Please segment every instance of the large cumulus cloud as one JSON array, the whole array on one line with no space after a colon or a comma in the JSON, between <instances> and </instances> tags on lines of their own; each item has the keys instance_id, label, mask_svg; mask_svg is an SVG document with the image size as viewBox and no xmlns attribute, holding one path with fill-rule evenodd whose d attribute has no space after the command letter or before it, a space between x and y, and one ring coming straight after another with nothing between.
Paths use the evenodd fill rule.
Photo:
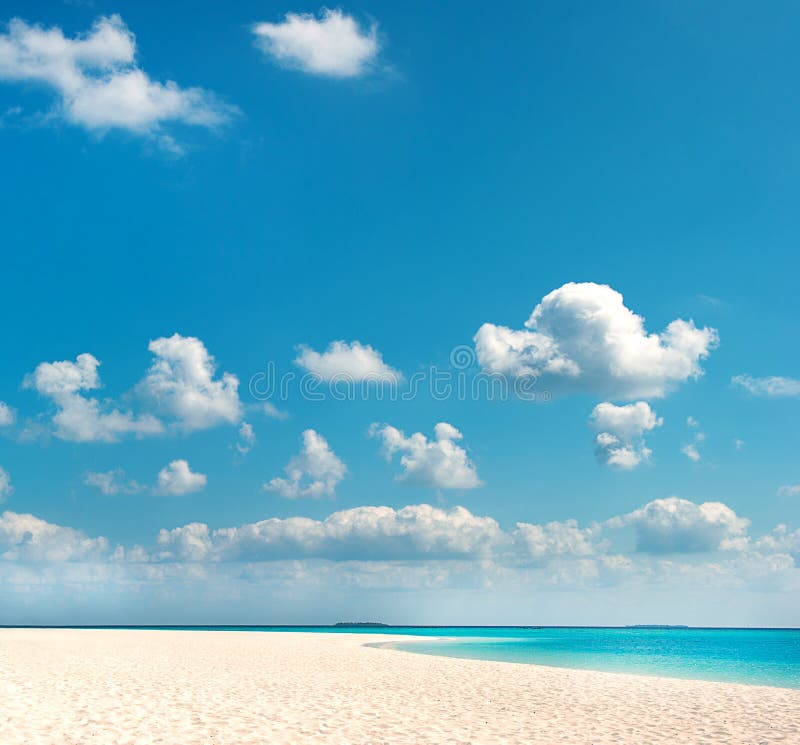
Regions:
<instances>
[{"instance_id":1,"label":"large cumulus cloud","mask_svg":"<svg viewBox=\"0 0 800 745\"><path fill-rule=\"evenodd\" d=\"M701 363L718 343L718 333L711 327L698 328L692 320L674 319L661 333L648 333L643 318L627 307L621 294L607 285L571 282L547 294L534 309L522 330L484 322L474 337L478 361L486 371L511 376L536 376L542 389L558 392L586 391L611 399L661 398L679 384L702 374Z\"/></svg>"}]
</instances>

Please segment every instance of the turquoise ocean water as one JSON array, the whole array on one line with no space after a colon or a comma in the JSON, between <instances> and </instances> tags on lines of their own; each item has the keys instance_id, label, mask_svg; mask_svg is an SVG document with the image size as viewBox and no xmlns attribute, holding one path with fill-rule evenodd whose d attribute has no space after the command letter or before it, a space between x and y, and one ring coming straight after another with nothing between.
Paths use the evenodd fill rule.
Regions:
<instances>
[{"instance_id":1,"label":"turquoise ocean water","mask_svg":"<svg viewBox=\"0 0 800 745\"><path fill-rule=\"evenodd\" d=\"M796 688L800 689L800 630L762 629L630 628L518 627L300 627L168 627L206 630L287 631L306 631L374 634L378 643L384 634L423 636L428 639L393 643L395 647L419 653L584 669Z\"/></svg>"},{"instance_id":2,"label":"turquoise ocean water","mask_svg":"<svg viewBox=\"0 0 800 745\"><path fill-rule=\"evenodd\" d=\"M800 630L656 629L541 628L492 630L487 636L476 630L470 638L458 637L429 642L415 642L397 645L410 651L459 657L550 665L561 667L796 688L800 688Z\"/></svg>"}]
</instances>

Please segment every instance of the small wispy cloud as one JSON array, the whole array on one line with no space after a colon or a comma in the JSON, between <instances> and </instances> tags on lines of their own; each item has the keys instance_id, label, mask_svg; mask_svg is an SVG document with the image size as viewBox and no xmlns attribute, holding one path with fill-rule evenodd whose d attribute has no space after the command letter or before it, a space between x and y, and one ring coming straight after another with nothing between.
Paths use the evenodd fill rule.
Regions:
<instances>
[{"instance_id":1,"label":"small wispy cloud","mask_svg":"<svg viewBox=\"0 0 800 745\"><path fill-rule=\"evenodd\" d=\"M84 477L84 483L89 486L96 488L104 495L128 494L134 494L142 491L146 488L132 479L127 479L124 469L119 468L111 470L99 472L93 471L88 471Z\"/></svg>"},{"instance_id":2,"label":"small wispy cloud","mask_svg":"<svg viewBox=\"0 0 800 745\"><path fill-rule=\"evenodd\" d=\"M290 415L287 411L280 409L271 402L265 401L253 406L253 408L268 418L277 419L275 420L283 421L288 419Z\"/></svg>"},{"instance_id":3,"label":"small wispy cloud","mask_svg":"<svg viewBox=\"0 0 800 745\"><path fill-rule=\"evenodd\" d=\"M687 458L693 462L699 462L701 459L701 455L696 445L694 444L686 444L681 447L681 451Z\"/></svg>"},{"instance_id":4,"label":"small wispy cloud","mask_svg":"<svg viewBox=\"0 0 800 745\"><path fill-rule=\"evenodd\" d=\"M781 397L793 397L800 396L800 379L778 376L756 377L746 374L742 374L733 377L730 382L733 386L741 388L755 396L772 398Z\"/></svg>"},{"instance_id":5,"label":"small wispy cloud","mask_svg":"<svg viewBox=\"0 0 800 745\"><path fill-rule=\"evenodd\" d=\"M715 296L701 293L696 296L698 300L707 305L714 308L723 308L726 304L724 300Z\"/></svg>"},{"instance_id":6,"label":"small wispy cloud","mask_svg":"<svg viewBox=\"0 0 800 745\"><path fill-rule=\"evenodd\" d=\"M238 431L238 438L235 446L238 453L243 456L247 455L255 444L256 442L256 436L253 426L247 422L243 422Z\"/></svg>"},{"instance_id":7,"label":"small wispy cloud","mask_svg":"<svg viewBox=\"0 0 800 745\"><path fill-rule=\"evenodd\" d=\"M702 459L702 455L700 451L700 447L706 440L706 436L704 432L699 431L700 425L699 421L692 416L688 416L686 422L687 428L695 432L694 437L692 442L683 444L680 451L691 461L696 463Z\"/></svg>"},{"instance_id":8,"label":"small wispy cloud","mask_svg":"<svg viewBox=\"0 0 800 745\"><path fill-rule=\"evenodd\" d=\"M0 401L0 427L8 427L14 424L16 417L16 411L4 402Z\"/></svg>"},{"instance_id":9,"label":"small wispy cloud","mask_svg":"<svg viewBox=\"0 0 800 745\"><path fill-rule=\"evenodd\" d=\"M0 502L2 502L13 493L14 489L12 485L10 477L8 473L4 468L0 467Z\"/></svg>"}]
</instances>

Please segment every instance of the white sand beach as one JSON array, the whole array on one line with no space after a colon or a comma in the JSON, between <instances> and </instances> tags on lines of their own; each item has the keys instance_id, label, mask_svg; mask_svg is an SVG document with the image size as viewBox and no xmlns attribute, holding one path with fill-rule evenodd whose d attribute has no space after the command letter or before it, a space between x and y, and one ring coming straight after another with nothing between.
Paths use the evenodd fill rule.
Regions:
<instances>
[{"instance_id":1,"label":"white sand beach","mask_svg":"<svg viewBox=\"0 0 800 745\"><path fill-rule=\"evenodd\" d=\"M379 640L375 635L127 630L78 630L4 629L0 631L0 737L2 745L41 743L147 743L189 744L300 743L594 743L800 743L800 691L794 690L560 669L550 667L445 658L363 645Z\"/></svg>"}]
</instances>

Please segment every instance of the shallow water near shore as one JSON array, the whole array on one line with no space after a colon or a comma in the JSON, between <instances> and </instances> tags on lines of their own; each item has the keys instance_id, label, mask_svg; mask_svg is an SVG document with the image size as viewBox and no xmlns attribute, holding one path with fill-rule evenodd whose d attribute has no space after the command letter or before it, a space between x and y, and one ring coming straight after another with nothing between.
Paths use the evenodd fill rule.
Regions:
<instances>
[{"instance_id":1,"label":"shallow water near shore","mask_svg":"<svg viewBox=\"0 0 800 745\"><path fill-rule=\"evenodd\" d=\"M538 629L473 630L469 638L441 633L448 638L395 644L397 648L420 653L603 671L653 675L713 681L800 688L800 631L790 630L591 628L542 628Z\"/></svg>"}]
</instances>

